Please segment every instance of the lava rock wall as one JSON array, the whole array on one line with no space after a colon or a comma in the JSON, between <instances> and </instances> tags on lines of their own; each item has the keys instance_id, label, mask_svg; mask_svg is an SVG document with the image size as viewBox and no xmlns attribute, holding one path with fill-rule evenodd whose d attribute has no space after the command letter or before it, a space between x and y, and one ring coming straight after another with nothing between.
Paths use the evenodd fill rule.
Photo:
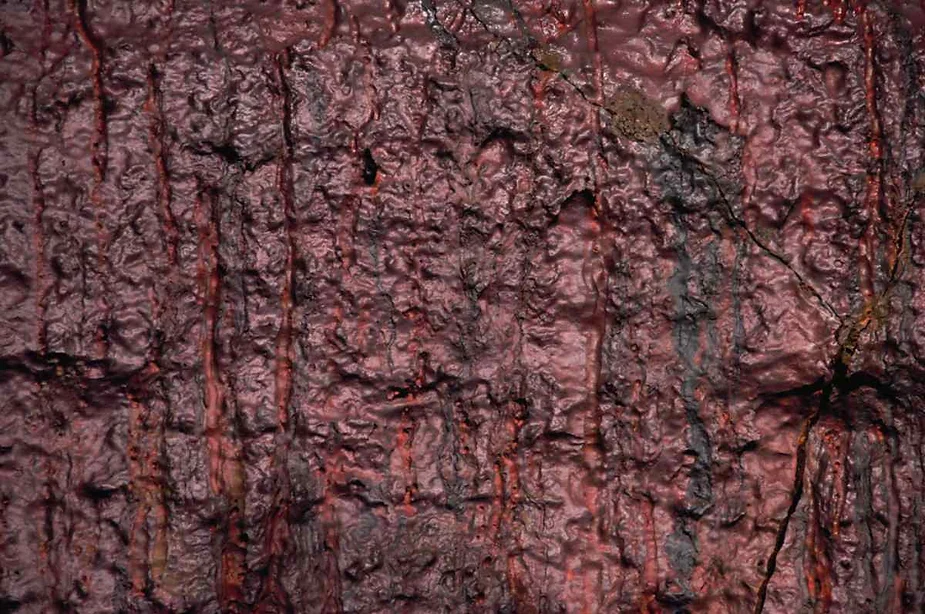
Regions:
<instances>
[{"instance_id":1,"label":"lava rock wall","mask_svg":"<svg viewBox=\"0 0 925 614\"><path fill-rule=\"evenodd\" d=\"M594 0L7 0L0 13L0 612L767 612L922 612L925 607L925 288L925 226L925 6L916 1Z\"/></svg>"}]
</instances>

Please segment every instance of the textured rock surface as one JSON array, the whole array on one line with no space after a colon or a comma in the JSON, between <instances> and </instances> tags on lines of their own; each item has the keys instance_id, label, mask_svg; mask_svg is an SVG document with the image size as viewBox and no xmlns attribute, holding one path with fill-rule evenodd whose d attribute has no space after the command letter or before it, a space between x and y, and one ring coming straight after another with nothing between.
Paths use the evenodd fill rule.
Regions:
<instances>
[{"instance_id":1,"label":"textured rock surface","mask_svg":"<svg viewBox=\"0 0 925 614\"><path fill-rule=\"evenodd\" d=\"M919 211L925 198L925 6L913 0L859 4L778 1L373 0L244 1L7 0L0 13L0 610L27 612L921 612L925 606L925 422L921 401L925 386L925 233Z\"/></svg>"}]
</instances>

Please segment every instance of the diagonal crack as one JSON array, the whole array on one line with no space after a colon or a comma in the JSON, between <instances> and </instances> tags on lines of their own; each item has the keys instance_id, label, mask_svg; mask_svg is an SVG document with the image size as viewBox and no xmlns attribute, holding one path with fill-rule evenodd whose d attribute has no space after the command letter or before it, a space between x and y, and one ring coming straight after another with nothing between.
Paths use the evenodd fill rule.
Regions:
<instances>
[{"instance_id":1,"label":"diagonal crack","mask_svg":"<svg viewBox=\"0 0 925 614\"><path fill-rule=\"evenodd\" d=\"M783 265L797 280L801 288L809 292L820 306L840 323L835 335L839 345L831 362L832 378L814 383L806 388L806 392L822 390L819 403L803 421L797 443L794 477L788 509L777 531L774 547L768 557L762 582L759 589L754 614L762 614L769 586L777 567L777 558L785 543L791 520L802 499L809 439L820 416L829 410L833 394L847 383L850 363L857 350L860 337L873 321L875 311L900 280L907 249L906 228L915 205L909 206L904 213L898 232L896 261L890 266L890 277L884 290L873 300L864 305L852 316L843 316L825 298L817 288L790 264L789 260L761 240L742 218L737 215L719 182L702 161L684 151L670 137L662 135L663 146L673 148L695 163L716 190L724 206L727 223L742 230L751 242L769 257ZM527 59L512 40L495 32L472 8L457 0L488 33L507 46L516 57L541 69L554 73L573 89L585 103L604 111L613 119L614 115L612 110L588 97L581 85L541 53L536 53L537 43L524 29L521 18L519 22L529 54Z\"/></svg>"},{"instance_id":2,"label":"diagonal crack","mask_svg":"<svg viewBox=\"0 0 925 614\"><path fill-rule=\"evenodd\" d=\"M838 320L840 324L844 324L844 318L821 294L812 284L805 279L803 275L792 266L786 258L769 247L757 237L753 231L748 227L744 220L734 217L732 218L738 226L743 229L752 242L770 257L780 263L792 273L797 279L801 287L809 291L820 305L824 307L832 316Z\"/></svg>"},{"instance_id":3,"label":"diagonal crack","mask_svg":"<svg viewBox=\"0 0 925 614\"><path fill-rule=\"evenodd\" d=\"M847 382L849 365L857 349L857 340L870 323L871 315L869 310L864 316L853 321L844 340L839 346L832 363L833 376L823 385L820 403L804 420L797 443L795 471L789 506L784 518L778 528L774 546L768 557L765 567L765 574L758 592L754 614L762 614L767 595L768 588L776 570L777 558L784 545L792 516L794 515L802 498L809 437L820 416L829 410L833 392L843 387Z\"/></svg>"},{"instance_id":4,"label":"diagonal crack","mask_svg":"<svg viewBox=\"0 0 925 614\"><path fill-rule=\"evenodd\" d=\"M785 543L791 520L802 499L809 439L820 416L829 410L833 394L847 383L850 363L857 350L860 337L873 321L876 307L893 289L901 278L907 249L906 228L915 205L909 206L904 213L898 233L896 261L890 266L890 277L884 290L873 300L862 306L853 316L841 315L813 284L790 264L789 260L761 240L742 218L737 215L719 182L702 161L684 151L670 137L662 135L662 144L667 147L672 147L696 164L716 190L724 206L727 223L742 230L751 242L769 257L783 265L797 280L801 288L809 292L820 306L840 323L835 335L839 345L831 362L832 376L805 387L807 392L822 391L819 403L803 421L797 443L794 477L788 509L777 531L774 547L768 557L755 608L755 614L762 614L769 586L777 567L777 558ZM522 18L512 6L510 7L524 35L522 43L529 50L526 58L521 47L509 38L494 31L477 13L472 6L456 0L461 7L473 16L483 29L508 48L519 59L540 69L554 73L573 89L584 102L607 113L608 117L615 118L612 110L588 97L581 84L577 82L565 71L556 66L556 62L545 57L536 40L526 31Z\"/></svg>"},{"instance_id":5,"label":"diagonal crack","mask_svg":"<svg viewBox=\"0 0 925 614\"><path fill-rule=\"evenodd\" d=\"M843 325L844 318L801 273L792 266L787 258L774 250L759 238L743 219L736 214L721 185L707 165L689 152L680 147L677 142L667 135L663 135L662 142L666 148L672 148L688 160L694 163L716 191L722 201L727 222L731 226L740 228L750 240L754 244L768 256L781 264L793 274L801 287L810 292L819 304Z\"/></svg>"},{"instance_id":6,"label":"diagonal crack","mask_svg":"<svg viewBox=\"0 0 925 614\"><path fill-rule=\"evenodd\" d=\"M820 403L803 422L797 444L796 459L796 465L794 473L794 481L791 491L790 503L785 516L778 528L774 546L765 566L765 574L759 589L755 609L755 614L761 614L765 603L769 584L776 570L777 558L785 542L791 519L798 507L802 496L809 437L821 413L828 408L834 384L834 379L827 383L823 391Z\"/></svg>"},{"instance_id":7,"label":"diagonal crack","mask_svg":"<svg viewBox=\"0 0 925 614\"><path fill-rule=\"evenodd\" d=\"M881 298L885 297L888 292L895 286L903 272L903 265L908 256L907 249L906 233L911 215L917 204L917 199L914 195L912 201L907 207L903 214L901 222L895 239L896 259L893 263L890 270L890 276L886 288L882 294Z\"/></svg>"},{"instance_id":8,"label":"diagonal crack","mask_svg":"<svg viewBox=\"0 0 925 614\"><path fill-rule=\"evenodd\" d=\"M892 290L898 282L901 272L898 266L894 264L887 286L876 298L862 307L859 312L842 325L848 326L832 362L833 376L824 385L819 405L804 421L797 444L796 465L790 503L788 510L778 529L774 547L768 558L765 570L765 576L759 589L755 610L755 614L761 614L766 600L768 587L776 569L777 558L784 544L791 519L797 508L802 496L809 436L819 417L829 409L833 392L849 385L849 368L852 360L858 349L858 343L862 334L874 322L877 306ZM900 254L905 250L904 233L900 238ZM909 214L908 209L902 223L904 227Z\"/></svg>"}]
</instances>

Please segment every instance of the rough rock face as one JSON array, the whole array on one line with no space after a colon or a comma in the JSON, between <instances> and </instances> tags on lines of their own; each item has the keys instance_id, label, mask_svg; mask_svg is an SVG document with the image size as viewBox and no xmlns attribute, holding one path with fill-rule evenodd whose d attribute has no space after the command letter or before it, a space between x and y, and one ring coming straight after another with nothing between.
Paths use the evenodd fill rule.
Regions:
<instances>
[{"instance_id":1,"label":"rough rock face","mask_svg":"<svg viewBox=\"0 0 925 614\"><path fill-rule=\"evenodd\" d=\"M925 4L904 1L610 0L159 0L6 0L0 14L0 612L922 612L925 607L925 287L925 159Z\"/></svg>"}]
</instances>

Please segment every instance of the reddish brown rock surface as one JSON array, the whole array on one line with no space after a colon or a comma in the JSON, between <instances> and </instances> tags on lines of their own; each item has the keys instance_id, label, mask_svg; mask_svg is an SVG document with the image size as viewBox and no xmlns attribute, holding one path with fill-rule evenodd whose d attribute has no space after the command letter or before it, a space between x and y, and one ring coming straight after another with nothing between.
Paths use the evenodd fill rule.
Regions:
<instances>
[{"instance_id":1,"label":"reddish brown rock surface","mask_svg":"<svg viewBox=\"0 0 925 614\"><path fill-rule=\"evenodd\" d=\"M887 2L396 0L219 1L7 0L0 13L0 612L922 612L925 607L925 413L925 319L923 204L925 200L925 6L914 0Z\"/></svg>"}]
</instances>

